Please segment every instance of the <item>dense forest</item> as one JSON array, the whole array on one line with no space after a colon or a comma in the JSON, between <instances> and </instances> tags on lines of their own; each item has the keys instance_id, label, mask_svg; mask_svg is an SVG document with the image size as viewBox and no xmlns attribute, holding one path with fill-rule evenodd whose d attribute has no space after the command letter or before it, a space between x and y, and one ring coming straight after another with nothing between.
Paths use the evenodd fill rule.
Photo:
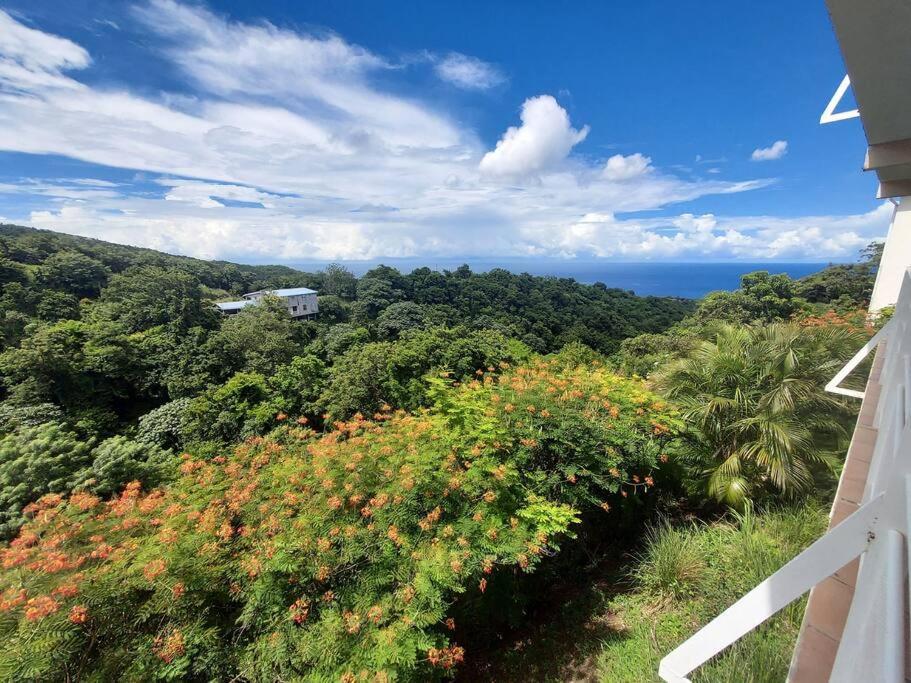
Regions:
<instances>
[{"instance_id":1,"label":"dense forest","mask_svg":"<svg viewBox=\"0 0 911 683\"><path fill-rule=\"evenodd\" d=\"M881 249L873 244L856 264L833 266L801 280L760 272L745 275L737 291L712 293L700 301L654 297L564 279L491 272L372 269L359 279L337 264L318 272L200 260L5 224L0 227L0 531L6 544L0 553L0 673L9 680L429 680L486 671L471 654L519 629L553 587L616 556L636 557L640 568L619 581L662 599L666 611L698 596L715 609L710 574L677 571L695 552L697 532L673 526L676 519L748 518L754 508L798 505L825 494L837 476L857 406L821 391L825 383L886 317L865 316ZM318 290L320 312L316 320L292 320L276 298L224 318L213 304L248 291L295 286ZM757 528L775 539L783 522L772 516ZM655 570L663 546L675 549L669 570ZM611 679L611 649L604 645L600 675Z\"/></svg>"}]
</instances>

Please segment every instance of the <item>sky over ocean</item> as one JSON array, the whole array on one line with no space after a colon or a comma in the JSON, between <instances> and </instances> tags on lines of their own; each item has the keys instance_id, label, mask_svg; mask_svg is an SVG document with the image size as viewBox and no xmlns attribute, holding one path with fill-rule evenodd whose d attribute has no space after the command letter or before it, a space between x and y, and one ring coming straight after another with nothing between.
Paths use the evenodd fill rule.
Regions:
<instances>
[{"instance_id":1,"label":"sky over ocean","mask_svg":"<svg viewBox=\"0 0 911 683\"><path fill-rule=\"evenodd\" d=\"M866 145L859 120L820 127L819 114L846 72L823 3L790 0L614 3L423 2L418 0L322 2L197 0L2 0L0 28L0 220L200 257L264 261L436 258L480 253L493 258L599 258L624 261L843 260L886 232L893 206L874 200L876 179L858 172Z\"/></svg>"}]
</instances>

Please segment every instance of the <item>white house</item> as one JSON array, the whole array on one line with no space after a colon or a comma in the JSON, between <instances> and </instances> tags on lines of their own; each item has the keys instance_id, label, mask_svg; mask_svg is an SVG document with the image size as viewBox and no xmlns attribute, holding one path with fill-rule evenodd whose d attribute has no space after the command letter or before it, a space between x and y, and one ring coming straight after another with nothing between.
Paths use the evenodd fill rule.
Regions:
<instances>
[{"instance_id":1,"label":"white house","mask_svg":"<svg viewBox=\"0 0 911 683\"><path fill-rule=\"evenodd\" d=\"M237 313L246 306L255 305L267 295L277 296L285 302L290 316L294 318L310 317L318 313L317 292L307 287L267 290L260 290L244 294L242 300L218 303L216 305L223 314L232 315Z\"/></svg>"}]
</instances>

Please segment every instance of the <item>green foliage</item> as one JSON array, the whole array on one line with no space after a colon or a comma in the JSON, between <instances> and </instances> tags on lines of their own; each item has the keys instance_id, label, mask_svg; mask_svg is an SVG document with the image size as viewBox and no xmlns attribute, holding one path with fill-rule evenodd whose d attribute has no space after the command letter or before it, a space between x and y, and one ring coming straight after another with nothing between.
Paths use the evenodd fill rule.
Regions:
<instances>
[{"instance_id":1,"label":"green foliage","mask_svg":"<svg viewBox=\"0 0 911 683\"><path fill-rule=\"evenodd\" d=\"M678 326L667 332L660 334L647 333L626 339L621 342L619 351L611 357L612 364L625 374L646 377L672 360L678 358L691 350L699 341L696 331L691 328Z\"/></svg>"},{"instance_id":2,"label":"green foliage","mask_svg":"<svg viewBox=\"0 0 911 683\"><path fill-rule=\"evenodd\" d=\"M82 473L76 486L87 489L98 495L108 496L122 489L124 485L132 481L140 481L147 487L157 486L167 481L173 474L176 469L175 459L171 453L156 446L137 441L133 441L123 436L115 436L101 442L92 452L91 466Z\"/></svg>"},{"instance_id":3,"label":"green foliage","mask_svg":"<svg viewBox=\"0 0 911 683\"><path fill-rule=\"evenodd\" d=\"M357 290L357 280L350 270L339 264L330 264L321 273L322 278L321 287L321 292L326 295L334 296L346 299L354 298ZM322 301L320 305L322 308Z\"/></svg>"},{"instance_id":4,"label":"green foliage","mask_svg":"<svg viewBox=\"0 0 911 683\"><path fill-rule=\"evenodd\" d=\"M304 332L300 323L291 319L283 302L276 297L267 296L258 305L245 307L241 312L226 319L220 330L211 337L207 345L218 353L223 367L239 371L270 374L279 366L287 363L303 350Z\"/></svg>"},{"instance_id":5,"label":"green foliage","mask_svg":"<svg viewBox=\"0 0 911 683\"><path fill-rule=\"evenodd\" d=\"M509 340L499 333L483 330L433 328L407 333L397 342L376 342L354 347L336 359L329 372L329 379L320 401L334 418L346 418L357 412L372 414L386 404L399 408L413 409L426 404L426 386L422 378L433 369L446 369L456 378L463 378L490 367L497 367L502 363L513 363L528 357L528 351L523 345Z\"/></svg>"},{"instance_id":6,"label":"green foliage","mask_svg":"<svg viewBox=\"0 0 911 683\"><path fill-rule=\"evenodd\" d=\"M846 403L823 390L825 384L863 343L863 335L841 327L801 327L792 323L750 327L721 326L684 358L671 363L658 374L656 381L669 398L681 406L693 432L694 457L707 478L707 490L712 497L734 507L742 507L748 499L773 490L789 496L807 492L819 476L830 470L843 447L846 428L855 413Z\"/></svg>"},{"instance_id":7,"label":"green foliage","mask_svg":"<svg viewBox=\"0 0 911 683\"><path fill-rule=\"evenodd\" d=\"M322 412L320 397L326 384L327 370L324 361L311 353L294 358L289 364L279 367L275 374L269 379L269 385L276 398L279 410L287 414L298 416L314 416Z\"/></svg>"},{"instance_id":8,"label":"green foliage","mask_svg":"<svg viewBox=\"0 0 911 683\"><path fill-rule=\"evenodd\" d=\"M26 404L18 404L8 401L0 402L0 434L5 434L21 427L34 427L49 422L64 423L64 416L59 407L51 403L44 403L32 405Z\"/></svg>"},{"instance_id":9,"label":"green foliage","mask_svg":"<svg viewBox=\"0 0 911 683\"><path fill-rule=\"evenodd\" d=\"M428 321L428 315L424 306L410 302L392 303L377 316L377 329L380 335L386 338L395 338L405 331L419 329L427 325Z\"/></svg>"},{"instance_id":10,"label":"green foliage","mask_svg":"<svg viewBox=\"0 0 911 683\"><path fill-rule=\"evenodd\" d=\"M650 683L655 680L660 660L698 629L813 542L825 530L827 515L822 505L812 504L742 516L711 524L680 526L662 525L652 530L640 559L635 560L632 572L637 579L634 590L623 594L594 596L588 600L598 605L594 620L604 614L610 627L598 634L599 640L594 646L598 680L622 683ZM803 614L804 601L797 601L691 675L694 682L776 683L785 679ZM663 568L699 564L683 591L668 590ZM515 676L503 680L523 680L521 667ZM573 632L584 632L580 625ZM677 550L681 544L688 550Z\"/></svg>"},{"instance_id":11,"label":"green foliage","mask_svg":"<svg viewBox=\"0 0 911 683\"><path fill-rule=\"evenodd\" d=\"M205 460L184 456L178 479L167 489L142 493L135 483L108 504L80 491L64 502L49 496L32 506L33 519L0 555L6 570L0 577L5 615L0 621L0 673L11 680L36 675L49 680L81 669L108 681L206 677L211 679L345 681L365 670L372 680L437 680L465 658L448 611L458 595L483 603L488 589L518 572L529 572L569 542L581 514L601 514L609 525L622 526L622 508L651 495L662 480L662 455L671 445L676 417L639 383L596 371L549 359L503 374L486 373L458 387L436 387L437 408L417 415L383 413L375 421L355 420L323 435L293 426L280 428L270 438L249 440L227 455Z\"/></svg>"},{"instance_id":12,"label":"green foliage","mask_svg":"<svg viewBox=\"0 0 911 683\"><path fill-rule=\"evenodd\" d=\"M130 332L137 332L161 325L171 325L182 332L196 325L214 326L218 314L202 300L202 290L198 279L190 274L176 270L169 270L156 266L139 266L127 270L112 277L109 284L103 291L96 311L98 315L118 322Z\"/></svg>"},{"instance_id":13,"label":"green foliage","mask_svg":"<svg viewBox=\"0 0 911 683\"><path fill-rule=\"evenodd\" d=\"M51 289L61 290L79 296L97 296L101 289L105 284L110 273L109 269L101 262L77 251L60 251L49 256L42 263L37 272L37 278L40 283Z\"/></svg>"},{"instance_id":14,"label":"green foliage","mask_svg":"<svg viewBox=\"0 0 911 683\"><path fill-rule=\"evenodd\" d=\"M28 282L28 272L23 265L4 257L0 257L0 285L5 285L11 283L24 283Z\"/></svg>"},{"instance_id":15,"label":"green foliage","mask_svg":"<svg viewBox=\"0 0 911 683\"><path fill-rule=\"evenodd\" d=\"M245 437L262 433L273 422L278 411L278 406L264 377L258 374L241 372L236 374L223 385L211 388L190 402L182 418L182 432L187 443L195 441L215 441L226 444L233 443Z\"/></svg>"},{"instance_id":16,"label":"green foliage","mask_svg":"<svg viewBox=\"0 0 911 683\"><path fill-rule=\"evenodd\" d=\"M694 317L697 322L722 321L733 323L741 323L787 321L796 313L804 309L806 302L797 295L794 281L785 274L772 275L765 271L758 271L741 276L741 288L732 292L713 292L706 296L699 305Z\"/></svg>"},{"instance_id":17,"label":"green foliage","mask_svg":"<svg viewBox=\"0 0 911 683\"><path fill-rule=\"evenodd\" d=\"M141 416L138 421L138 428L136 437L138 441L165 449L178 449L182 447L183 441L183 418L190 404L192 399L184 397L169 402Z\"/></svg>"},{"instance_id":18,"label":"green foliage","mask_svg":"<svg viewBox=\"0 0 911 683\"><path fill-rule=\"evenodd\" d=\"M32 427L23 427L0 438L0 535L5 537L15 532L24 521L23 510L28 504L49 493L68 493L78 481L80 471L91 462L92 442L81 439L58 424L50 423Z\"/></svg>"}]
</instances>

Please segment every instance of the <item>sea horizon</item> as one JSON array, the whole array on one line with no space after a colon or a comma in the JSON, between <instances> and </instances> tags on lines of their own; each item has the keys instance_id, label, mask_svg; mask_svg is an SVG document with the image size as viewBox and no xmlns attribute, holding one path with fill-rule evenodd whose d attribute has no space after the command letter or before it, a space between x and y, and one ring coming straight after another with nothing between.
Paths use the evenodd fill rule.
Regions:
<instances>
[{"instance_id":1,"label":"sea horizon","mask_svg":"<svg viewBox=\"0 0 911 683\"><path fill-rule=\"evenodd\" d=\"M473 272L486 272L499 268L515 273L528 273L532 275L572 278L584 284L602 283L608 287L632 291L641 296L670 296L698 299L713 291L737 289L742 275L761 270L776 274L785 274L796 279L816 272L837 261L806 262L802 261L760 261L752 262L730 261L706 262L677 261L673 262L632 262L531 258L507 258L489 259L465 257L453 258L384 258L372 260L346 260L337 262L359 277L381 264L393 267L405 274L424 266L436 271L453 270L466 263ZM332 261L295 261L283 264L303 271L312 272L324 269Z\"/></svg>"}]
</instances>

